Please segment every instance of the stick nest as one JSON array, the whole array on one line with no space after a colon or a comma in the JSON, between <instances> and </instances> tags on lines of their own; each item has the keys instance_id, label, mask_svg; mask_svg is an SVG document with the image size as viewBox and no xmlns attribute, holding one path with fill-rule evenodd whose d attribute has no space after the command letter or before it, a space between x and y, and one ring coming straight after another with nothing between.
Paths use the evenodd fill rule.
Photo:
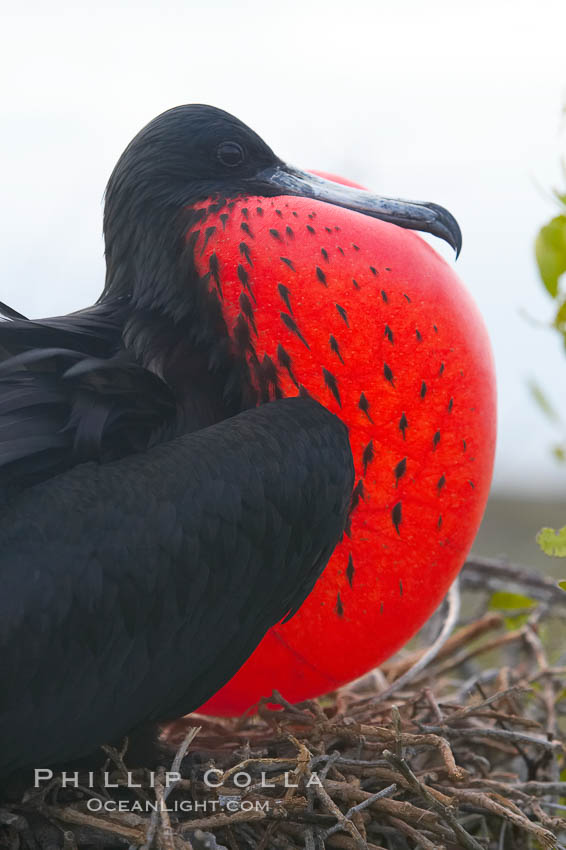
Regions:
<instances>
[{"instance_id":1,"label":"stick nest","mask_svg":"<svg viewBox=\"0 0 566 850\"><path fill-rule=\"evenodd\" d=\"M147 770L134 770L131 778L145 788L127 787L128 753L107 748L109 780L119 787L63 788L58 777L40 791L32 788L0 810L0 847L21 850L140 848L166 850L319 850L338 847L347 850L541 850L564 850L566 842L566 595L555 583L525 569L502 562L471 559L460 577L465 616L459 616L459 594L455 590L414 644L368 676L332 695L293 706L276 692L260 706L258 714L230 721L193 715L174 724L164 733L176 756L155 772L153 783ZM520 611L494 610L494 593L516 591L533 600ZM166 771L180 771L182 779L168 783ZM209 775L216 788L203 781L211 767L217 772Z\"/></svg>"}]
</instances>

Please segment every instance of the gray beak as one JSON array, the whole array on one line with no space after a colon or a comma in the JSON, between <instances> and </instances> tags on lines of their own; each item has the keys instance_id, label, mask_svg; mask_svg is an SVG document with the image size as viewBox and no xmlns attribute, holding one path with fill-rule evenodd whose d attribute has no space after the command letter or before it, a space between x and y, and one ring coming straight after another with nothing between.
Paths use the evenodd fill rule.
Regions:
<instances>
[{"instance_id":1,"label":"gray beak","mask_svg":"<svg viewBox=\"0 0 566 850\"><path fill-rule=\"evenodd\" d=\"M433 203L412 201L383 197L367 191L345 186L330 180L284 165L267 168L258 174L256 178L278 188L280 194L305 197L342 207L407 228L430 233L446 241L455 251L458 257L462 244L462 235L456 219L443 207Z\"/></svg>"}]
</instances>

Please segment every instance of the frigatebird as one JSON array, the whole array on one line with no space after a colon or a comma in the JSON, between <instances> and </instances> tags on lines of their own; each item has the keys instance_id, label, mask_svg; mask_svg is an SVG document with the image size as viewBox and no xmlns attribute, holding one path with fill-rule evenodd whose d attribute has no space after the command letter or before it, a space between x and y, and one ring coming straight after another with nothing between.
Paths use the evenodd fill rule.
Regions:
<instances>
[{"instance_id":1,"label":"frigatebird","mask_svg":"<svg viewBox=\"0 0 566 850\"><path fill-rule=\"evenodd\" d=\"M227 113L206 105L186 105L164 112L141 130L122 154L107 184L104 217L107 274L104 290L96 305L63 317L30 321L4 305L0 334L0 582L0 774L76 759L127 734L190 712L217 691L247 658L269 628L297 610L314 585L347 526L353 483L352 458L345 427L296 381L296 398L284 398L276 378L279 367L293 375L293 364L255 355L254 312L258 307L245 268L237 281L227 279L212 255L204 271L197 263L211 234L206 217L224 218L238 199L306 198L440 236L458 251L462 240L454 217L435 204L386 199L328 181L284 164L255 132ZM223 310L223 288L236 285L241 289L240 313L231 327ZM300 335L289 303L285 325ZM254 264L243 239L239 247L249 266Z\"/></svg>"}]
</instances>

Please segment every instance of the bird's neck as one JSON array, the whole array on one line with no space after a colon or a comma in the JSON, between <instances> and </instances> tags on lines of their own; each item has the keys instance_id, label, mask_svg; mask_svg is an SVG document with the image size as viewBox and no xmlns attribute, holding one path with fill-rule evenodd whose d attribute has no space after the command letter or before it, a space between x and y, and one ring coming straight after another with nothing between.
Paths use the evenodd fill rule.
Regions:
<instances>
[{"instance_id":1,"label":"bird's neck","mask_svg":"<svg viewBox=\"0 0 566 850\"><path fill-rule=\"evenodd\" d=\"M139 363L162 378L174 391L185 412L189 428L203 427L256 404L257 399L246 361L234 351L217 295L210 291L207 279L198 273L194 256L194 248L205 211L187 208L180 212L163 210L162 214L123 223L116 230L119 236L106 235L107 276L102 301L119 297L128 297L130 308L123 329L123 344Z\"/></svg>"}]
</instances>

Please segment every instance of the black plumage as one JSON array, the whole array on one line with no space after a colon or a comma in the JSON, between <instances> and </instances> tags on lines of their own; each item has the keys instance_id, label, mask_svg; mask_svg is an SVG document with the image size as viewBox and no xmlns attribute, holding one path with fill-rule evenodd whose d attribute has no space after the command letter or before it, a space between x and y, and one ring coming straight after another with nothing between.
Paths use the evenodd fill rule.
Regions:
<instances>
[{"instance_id":1,"label":"black plumage","mask_svg":"<svg viewBox=\"0 0 566 850\"><path fill-rule=\"evenodd\" d=\"M348 507L353 474L346 428L323 407L307 399L284 399L126 458L104 464L87 463L31 488L14 500L0 518L0 543L3 591L0 597L0 737L0 773L76 758L147 723L172 719L198 707L240 667L272 624L296 611L316 581L340 536Z\"/></svg>"}]
</instances>

